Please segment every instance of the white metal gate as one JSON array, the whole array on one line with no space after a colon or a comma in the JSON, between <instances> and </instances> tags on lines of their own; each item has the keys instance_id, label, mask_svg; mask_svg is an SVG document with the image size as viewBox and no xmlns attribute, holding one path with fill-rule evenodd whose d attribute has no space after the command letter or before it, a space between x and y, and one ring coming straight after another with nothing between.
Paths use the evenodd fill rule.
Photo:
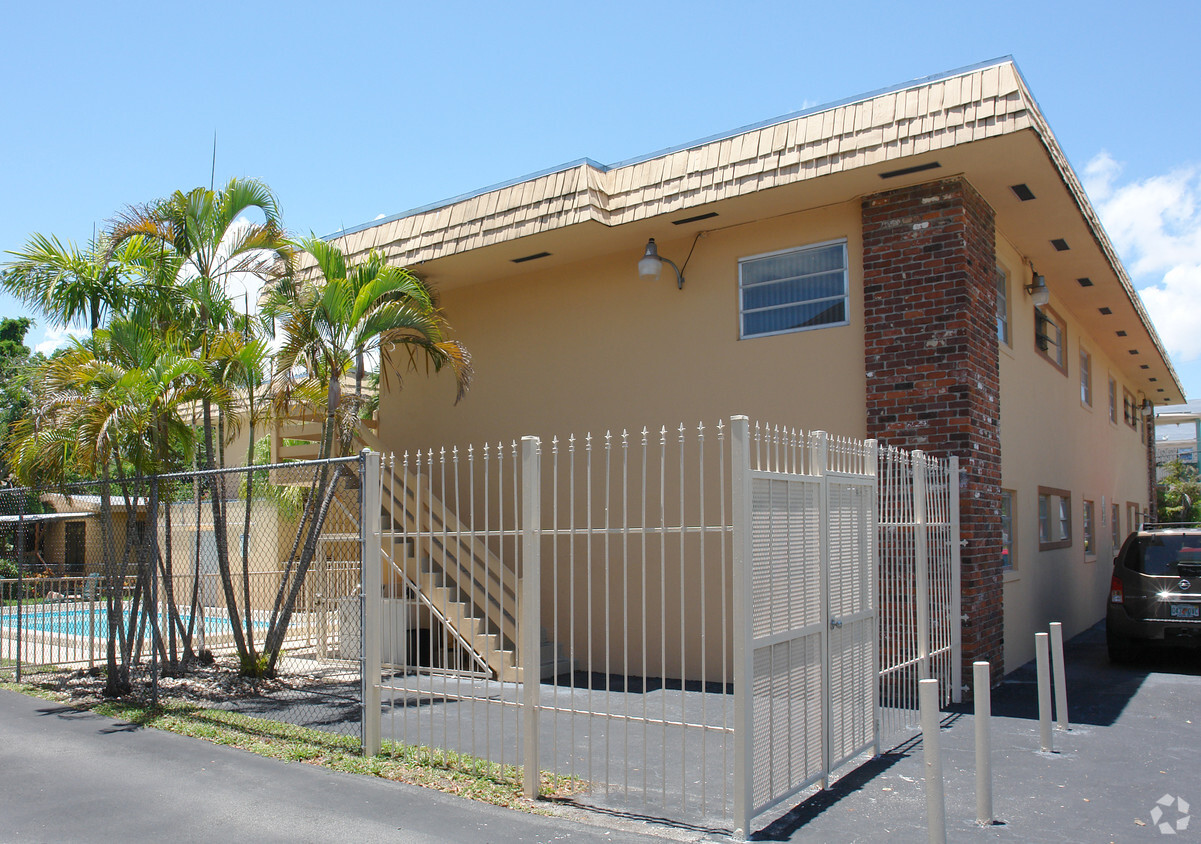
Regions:
<instances>
[{"instance_id":1,"label":"white metal gate","mask_svg":"<svg viewBox=\"0 0 1201 844\"><path fill-rule=\"evenodd\" d=\"M823 433L765 427L735 416L728 425L512 442L473 449L429 450L387 459L363 494L366 518L386 514L367 535L365 581L365 631L366 677L365 747L371 752L383 739L440 748L444 760L521 778L529 795L540 794L539 771L554 772L587 789L585 800L605 808L749 830L753 817L819 783L825 787L838 768L907 726L919 678L932 674L951 681L958 661L956 464Z\"/></svg>"},{"instance_id":2,"label":"white metal gate","mask_svg":"<svg viewBox=\"0 0 1201 844\"><path fill-rule=\"evenodd\" d=\"M878 744L876 683L878 659L876 604L876 460L874 443L829 438L821 431L799 439L792 435L751 438L746 419L733 420L735 617L735 825L745 835L754 816L819 781L824 785L833 769Z\"/></svg>"}]
</instances>

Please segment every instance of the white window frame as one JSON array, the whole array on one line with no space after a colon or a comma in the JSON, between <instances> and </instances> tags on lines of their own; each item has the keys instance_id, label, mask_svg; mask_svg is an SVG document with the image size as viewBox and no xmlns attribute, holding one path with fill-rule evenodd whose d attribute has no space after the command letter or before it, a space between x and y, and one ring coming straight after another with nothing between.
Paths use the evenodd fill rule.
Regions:
<instances>
[{"instance_id":1,"label":"white window frame","mask_svg":"<svg viewBox=\"0 0 1201 844\"><path fill-rule=\"evenodd\" d=\"M1067 490L1039 486L1038 491L1039 519L1039 551L1071 547L1072 543L1071 504L1071 492Z\"/></svg>"},{"instance_id":2,"label":"white window frame","mask_svg":"<svg viewBox=\"0 0 1201 844\"><path fill-rule=\"evenodd\" d=\"M998 342L1008 346L1012 346L1012 342L1010 325L1009 280L1008 274L1003 267L998 265L996 269L997 303L996 313Z\"/></svg>"},{"instance_id":3,"label":"white window frame","mask_svg":"<svg viewBox=\"0 0 1201 844\"><path fill-rule=\"evenodd\" d=\"M1016 495L1014 491L1002 488L1001 493L1000 513L1002 557L1002 569L1006 571L1016 570L1016 563L1015 552L1016 548L1014 524Z\"/></svg>"},{"instance_id":4,"label":"white window frame","mask_svg":"<svg viewBox=\"0 0 1201 844\"><path fill-rule=\"evenodd\" d=\"M1067 350L1068 336L1066 320L1048 305L1035 308L1035 345L1037 353L1058 369L1066 376L1068 372L1068 354ZM1053 334L1048 331L1048 326L1054 330Z\"/></svg>"},{"instance_id":5,"label":"white window frame","mask_svg":"<svg viewBox=\"0 0 1201 844\"><path fill-rule=\"evenodd\" d=\"M1092 408L1093 403L1091 355L1083 346L1080 350L1080 375L1081 401L1082 405Z\"/></svg>"},{"instance_id":6,"label":"white window frame","mask_svg":"<svg viewBox=\"0 0 1201 844\"><path fill-rule=\"evenodd\" d=\"M739 259L738 297L739 303L739 339L750 339L850 325L849 258L846 237L801 246L748 256ZM789 254L830 247L836 245L841 246L843 270L843 287L841 297L843 301L845 318L841 321L809 326L803 326L772 331L749 334L745 333L745 317L743 275L744 264L754 261ZM836 301L840 297L834 296L806 301ZM794 302L772 307L776 308L790 307L804 302Z\"/></svg>"},{"instance_id":7,"label":"white window frame","mask_svg":"<svg viewBox=\"0 0 1201 844\"><path fill-rule=\"evenodd\" d=\"M1094 500L1084 499L1082 517L1082 534L1083 550L1085 558L1095 560L1096 556L1095 525L1096 506Z\"/></svg>"}]
</instances>

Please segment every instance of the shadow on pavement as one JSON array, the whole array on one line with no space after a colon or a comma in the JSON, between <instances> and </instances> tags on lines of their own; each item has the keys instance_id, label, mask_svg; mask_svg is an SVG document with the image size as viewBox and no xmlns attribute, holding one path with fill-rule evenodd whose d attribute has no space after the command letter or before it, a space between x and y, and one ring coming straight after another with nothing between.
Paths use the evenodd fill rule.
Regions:
<instances>
[{"instance_id":1,"label":"shadow on pavement","mask_svg":"<svg viewBox=\"0 0 1201 844\"><path fill-rule=\"evenodd\" d=\"M889 752L876 757L836 780L829 789L818 792L767 826L750 836L750 840L765 841L790 841L800 828L843 800L862 790L864 786L907 756L904 752Z\"/></svg>"},{"instance_id":2,"label":"shadow on pavement","mask_svg":"<svg viewBox=\"0 0 1201 844\"><path fill-rule=\"evenodd\" d=\"M1116 722L1151 673L1172 673L1196 676L1201 675L1201 662L1196 651L1178 648L1155 647L1145 649L1137 665L1129 666L1116 665L1110 662L1106 651L1104 622L1101 622L1065 643L1065 668L1067 675L1070 722L1083 725L1110 726ZM993 690L991 709L993 716L1033 720L1038 720L1037 685L1037 670L1034 662L1030 662L1006 676L1001 685ZM948 709L953 712L970 713L973 709L971 702Z\"/></svg>"}]
</instances>

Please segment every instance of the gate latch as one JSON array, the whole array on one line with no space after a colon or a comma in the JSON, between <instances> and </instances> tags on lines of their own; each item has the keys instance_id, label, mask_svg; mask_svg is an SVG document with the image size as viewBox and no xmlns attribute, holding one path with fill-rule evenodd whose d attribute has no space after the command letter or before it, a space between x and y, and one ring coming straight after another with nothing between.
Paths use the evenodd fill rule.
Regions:
<instances>
[{"instance_id":1,"label":"gate latch","mask_svg":"<svg viewBox=\"0 0 1201 844\"><path fill-rule=\"evenodd\" d=\"M839 619L831 617L829 622L832 629L839 628L843 627L843 622Z\"/></svg>"}]
</instances>

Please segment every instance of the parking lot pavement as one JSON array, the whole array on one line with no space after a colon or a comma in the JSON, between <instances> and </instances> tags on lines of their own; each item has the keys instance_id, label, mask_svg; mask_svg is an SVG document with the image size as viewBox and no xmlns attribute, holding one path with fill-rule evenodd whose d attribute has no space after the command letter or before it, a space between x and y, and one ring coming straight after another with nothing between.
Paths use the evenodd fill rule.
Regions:
<instances>
[{"instance_id":1,"label":"parking lot pavement","mask_svg":"<svg viewBox=\"0 0 1201 844\"><path fill-rule=\"evenodd\" d=\"M641 840L638 832L613 823L606 827L512 811L424 789L368 777L343 774L310 765L283 762L165 732L146 729L0 689L0 842L20 841L75 842L225 841L488 842L602 842Z\"/></svg>"},{"instance_id":2,"label":"parking lot pavement","mask_svg":"<svg viewBox=\"0 0 1201 844\"><path fill-rule=\"evenodd\" d=\"M157 841L168 835L179 842L247 838L268 841L557 841L718 840L705 831L647 826L633 818L584 812L590 823L513 812L414 787L281 762L171 734L145 730L14 693L0 692L0 841ZM974 721L970 706L945 714L941 739L946 791L946 825L949 841L1066 842L1154 842L1201 837L1201 820L1188 827L1194 805L1201 814L1201 675L1201 657L1184 651L1150 655L1136 667L1112 667L1106 658L1103 627L1098 625L1066 644L1070 730L1054 733L1054 753L1040 753L1035 676L1032 664L1013 672L993 694L992 753L996 825L983 828L975 823ZM813 794L780 817L759 817L755 841L927 842L922 747L916 740L848 772L827 791ZM1178 834L1168 838L1157 826L1169 823Z\"/></svg>"},{"instance_id":3,"label":"parking lot pavement","mask_svg":"<svg viewBox=\"0 0 1201 844\"><path fill-rule=\"evenodd\" d=\"M1033 664L1013 672L993 694L992 752L996 826L976 825L974 738L975 725L970 706L945 714L941 737L946 797L946 827L949 841L1068 842L1127 842L1201 839L1201 817L1183 830L1190 812L1201 812L1201 657L1186 650L1151 654L1136 667L1111 666L1106 656L1102 624L1069 641L1066 650L1070 731L1054 733L1054 753L1040 753L1036 679ZM924 766L920 741L868 763L769 824L754 837L764 841L890 842L926 842ZM1159 824L1170 823L1178 834L1168 838L1151 814L1161 798L1170 797L1157 816Z\"/></svg>"}]
</instances>

